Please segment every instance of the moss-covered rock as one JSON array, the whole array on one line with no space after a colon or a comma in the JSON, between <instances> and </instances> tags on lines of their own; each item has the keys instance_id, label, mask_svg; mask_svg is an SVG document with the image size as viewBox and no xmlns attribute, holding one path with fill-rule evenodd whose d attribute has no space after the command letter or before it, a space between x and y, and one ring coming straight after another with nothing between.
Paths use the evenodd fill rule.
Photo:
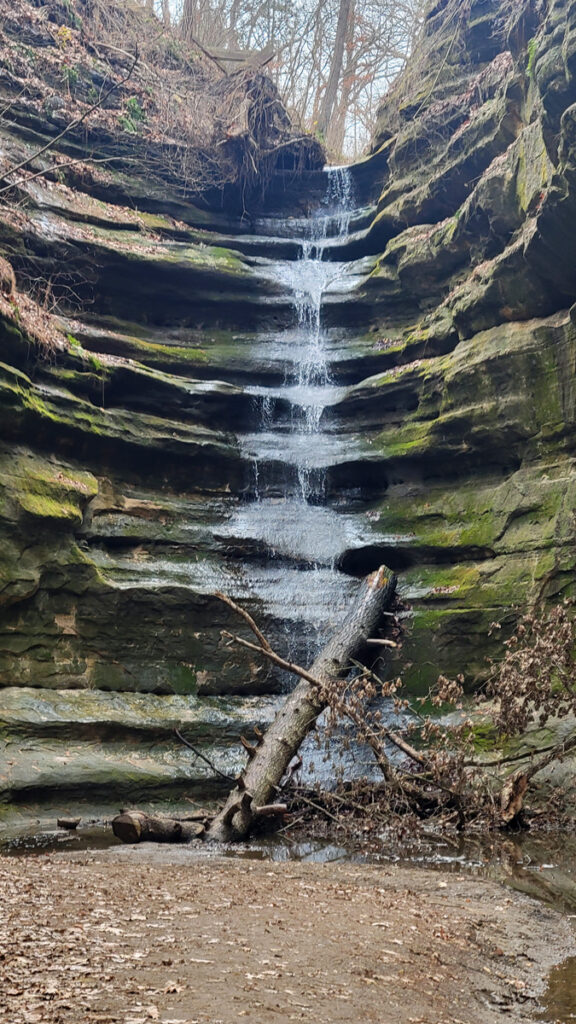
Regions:
<instances>
[{"instance_id":1,"label":"moss-covered rock","mask_svg":"<svg viewBox=\"0 0 576 1024\"><path fill-rule=\"evenodd\" d=\"M238 196L227 211L221 195L185 201L171 172L163 189L128 161L132 139L118 147L103 130L93 140L98 158L120 160L107 173L67 174L67 183L36 178L20 184L21 208L1 211L0 240L16 272L0 294L0 606L0 685L9 686L19 710L6 719L11 753L22 736L30 755L38 743L39 771L21 758L5 785L27 796L56 787L114 786L126 793L199 784L202 773L171 761L166 730L180 693L227 739L229 727L206 701L207 694L266 693L283 684L259 664L219 646L220 630L231 626L230 613L212 594L222 588L246 602L277 640L304 655L311 625L276 598L280 579L297 579L311 552L290 552L237 523L237 511L252 512L264 470L264 501L287 500L299 473L283 451L254 464L251 437L260 423L259 391L281 389L295 336L278 343L277 328L295 322L289 289L267 261L297 257L295 240L255 236ZM471 685L486 672L486 655L498 653L490 622L510 623L524 605L574 592L575 419L576 295L576 4L568 0L541 3L472 0L428 5L419 52L382 105L371 154L351 169L360 208L351 219L351 236L326 247L325 259L352 260L343 285L328 293L322 316L331 377L343 390L322 413L323 438L310 458L324 483L313 499L323 503L336 561L346 574L362 575L384 561L400 572L406 633L396 666L414 689L424 690L441 672L463 672ZM13 105L11 136L0 139L2 155L23 160L58 131L7 76L0 85ZM281 174L272 182L269 205L248 214L292 213L319 199L321 174L311 173L296 185ZM21 295L38 276L52 282L44 304L58 303L57 322L43 310L32 324ZM83 734L64 773L55 739L73 719ZM285 398L274 398L279 439L296 412ZM63 141L66 159L85 155L78 132ZM144 753L135 768L125 756L139 745ZM342 602L353 583L340 577ZM38 338L49 319L50 345Z\"/></svg>"}]
</instances>

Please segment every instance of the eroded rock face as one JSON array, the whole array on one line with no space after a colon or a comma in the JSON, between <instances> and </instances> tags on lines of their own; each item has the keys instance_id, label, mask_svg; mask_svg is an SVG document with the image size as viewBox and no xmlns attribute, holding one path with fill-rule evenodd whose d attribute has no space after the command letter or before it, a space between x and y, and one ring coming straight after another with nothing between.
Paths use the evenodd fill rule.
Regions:
<instances>
[{"instance_id":1,"label":"eroded rock face","mask_svg":"<svg viewBox=\"0 0 576 1024\"><path fill-rule=\"evenodd\" d=\"M258 430L260 413L245 384L255 381L250 352L256 332L272 330L292 316L283 288L259 269L275 242L254 237L245 207L252 193L229 184L193 195L178 170L178 144L122 131L122 114L131 92L112 94L102 114L66 131L48 155L36 154L74 120L73 98L91 102L90 72L99 74L100 58L91 50L70 6L49 2L43 7L21 0L10 9L1 2L0 91L5 118L0 129L1 170L25 164L0 216L0 335L0 674L3 754L0 780L1 799L50 799L51 790L80 796L94 787L135 798L144 791L211 787L221 777L175 742L169 728L188 720L191 707L200 725L195 741L222 771L238 771L238 754L225 737L231 721L235 739L261 712L281 683L264 666L221 645L220 630L237 626L229 609L213 595L218 588L246 600L271 631L285 627L253 594L243 556L248 543L225 529L238 506L254 497L253 467L240 450L238 434ZM310 139L303 149L281 146L282 162L321 166L322 148ZM59 71L65 41L68 66L78 60L78 82L72 91ZM262 372L281 382L282 368L271 369L262 355ZM210 720L217 697L224 717ZM225 141L233 171L235 141ZM83 720L87 700L94 713Z\"/></svg>"},{"instance_id":2,"label":"eroded rock face","mask_svg":"<svg viewBox=\"0 0 576 1024\"><path fill-rule=\"evenodd\" d=\"M70 788L78 793L97 776L112 783L123 743L138 743L151 761L117 785L133 795L157 785L187 786L193 776L164 734L149 738L155 715L168 719L178 694L197 708L213 694L244 694L249 718L254 694L269 694L283 684L268 669L220 645L220 630L233 624L228 609L212 595L219 588L244 601L279 645L305 657L308 626L281 587L315 559L304 543L297 554L253 535L241 518L261 487L270 504L287 496L286 517L298 475L286 452L270 450L257 475L245 439L262 430L262 412L253 390L282 387L286 364L273 345L274 333L293 322L294 310L282 281L269 273L270 260L295 260L300 246L290 237L270 237L267 217L315 206L325 186L313 171L297 184L278 172L266 206L246 211L184 200L171 180L163 189L127 165L115 175L69 175L68 183L37 178L19 186L25 202L0 218L0 235L20 288L50 270L56 290L72 286L76 299L59 319L64 343L43 358L14 311L14 283L3 269L0 302L0 534L0 685L9 688L11 750L36 734L45 753L40 790L66 786L55 766L75 722L82 722ZM424 687L441 672L464 672L471 683L484 673L490 622L511 619L517 606L570 592L574 575L576 475L574 468L576 335L571 308L576 299L575 256L576 5L565 0L509 3L505 0L448 0L430 8L417 58L383 103L372 154L352 169L358 208L350 218L348 233L325 248L325 259L350 262L341 283L325 295L326 361L336 391L324 409L313 465L324 481L309 510L310 524L330 537L319 568L337 563L342 575L326 577L325 618L337 616L359 577L384 561L400 573L402 595L411 609L400 667L413 687ZM13 124L0 134L0 151L12 164L36 150L48 126L7 73L1 87L13 108ZM17 762L5 792L31 795L34 779ZM279 438L294 419L294 404L280 396L274 405ZM67 724L49 736L38 727L44 715ZM99 136L97 156L111 154L115 140ZM85 722L80 704L87 692L97 694ZM99 776L98 750L89 733L105 745ZM79 152L79 139L70 139L66 155Z\"/></svg>"},{"instance_id":3,"label":"eroded rock face","mask_svg":"<svg viewBox=\"0 0 576 1024\"><path fill-rule=\"evenodd\" d=\"M464 671L471 680L484 672L490 622L510 619L515 608L538 599L556 599L572 591L574 575L574 369L576 356L572 306L575 300L573 130L576 6L562 1L539 4L474 1L462 4L443 2L430 8L416 61L383 102L372 155L354 169L358 192L376 203L338 256L375 253L368 279L357 288L355 314L373 333L372 351L380 362L328 412L336 430L362 434L383 458L381 471L389 483L384 502L376 502L369 513L380 538L342 557L348 571L365 570L383 560L401 570L404 592L414 610L412 630L402 656L413 663L407 674L417 686L432 682L439 671Z\"/></svg>"}]
</instances>

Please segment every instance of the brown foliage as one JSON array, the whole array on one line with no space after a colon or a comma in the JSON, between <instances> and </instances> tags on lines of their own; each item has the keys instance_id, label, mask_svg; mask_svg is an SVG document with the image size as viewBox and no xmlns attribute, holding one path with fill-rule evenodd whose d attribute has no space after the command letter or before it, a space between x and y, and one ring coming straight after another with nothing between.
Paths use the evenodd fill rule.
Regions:
<instances>
[{"instance_id":1,"label":"brown foliage","mask_svg":"<svg viewBox=\"0 0 576 1024\"><path fill-rule=\"evenodd\" d=\"M354 782L343 777L332 792L302 790L292 785L298 768L288 773L293 790L292 810L308 816L311 810L353 833L372 831L394 824L403 830L434 818L437 827L518 827L525 823L525 801L531 792L533 778L550 765L564 759L576 745L576 735L555 739L530 755L511 741L530 728L539 728L576 715L576 680L574 674L576 627L572 602L568 601L545 612L528 614L520 620L513 635L505 641L503 661L493 667L489 686L472 701L464 695L462 675L454 681L441 676L435 689L424 700L412 701L402 693L402 679L384 680L357 662L346 680L335 678L319 684L323 703L329 708L317 741L327 757L338 743L346 750L357 744L366 749L383 782L377 782L374 771ZM487 755L476 750L476 724L493 729L493 753ZM286 664L288 670L309 679L305 669ZM259 649L270 658L270 649L264 640Z\"/></svg>"},{"instance_id":2,"label":"brown foliage","mask_svg":"<svg viewBox=\"0 0 576 1024\"><path fill-rule=\"evenodd\" d=\"M501 663L494 669L488 692L498 701L497 727L502 735L517 735L523 732L532 724L543 727L553 720L576 714L576 676L575 672L576 628L572 601L566 600L543 614L529 613L521 619L511 637L504 642L506 653Z\"/></svg>"},{"instance_id":3,"label":"brown foliage","mask_svg":"<svg viewBox=\"0 0 576 1024\"><path fill-rule=\"evenodd\" d=\"M543 612L532 612L522 617L511 637L504 641L504 658L493 667L488 687L476 696L474 706L464 695L462 675L453 681L441 676L435 689L421 703L421 713L401 693L401 680L383 683L372 674L368 682L364 671L343 689L330 691L331 718L327 738L332 738L339 721L348 720L356 725L355 740L368 746L387 783L379 792L377 815L390 817L406 808L420 817L438 816L463 828L473 824L512 826L524 823L525 801L535 776L553 763L562 761L576 745L576 737L558 738L527 756L518 740L526 731L555 725L576 716L576 678L575 673L576 621L571 600ZM475 721L480 713L480 724L492 724L495 756L485 756L475 751ZM385 721L407 712L404 728L392 733ZM389 759L394 747L405 755L401 761ZM372 800L370 815L376 814Z\"/></svg>"}]
</instances>

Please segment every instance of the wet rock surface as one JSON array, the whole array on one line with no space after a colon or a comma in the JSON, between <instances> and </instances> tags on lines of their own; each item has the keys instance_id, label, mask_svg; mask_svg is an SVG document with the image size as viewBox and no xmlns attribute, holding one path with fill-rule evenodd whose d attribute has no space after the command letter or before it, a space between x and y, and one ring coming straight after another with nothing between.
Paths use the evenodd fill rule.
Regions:
<instances>
[{"instance_id":1,"label":"wet rock surface","mask_svg":"<svg viewBox=\"0 0 576 1024\"><path fill-rule=\"evenodd\" d=\"M90 729L109 729L105 703L121 694L155 701L243 694L250 715L253 695L277 692L287 680L220 645L220 629L237 625L212 592L222 589L247 605L283 652L304 661L342 613L360 576L384 562L401 572L401 594L412 613L398 666L414 689L424 689L438 674L464 671L470 684L484 675L490 622L512 620L516 606L569 593L574 573L575 284L572 272L576 218L574 138L576 13L566 0L511 5L491 3L441 4L429 12L419 57L383 103L372 154L351 168L338 207L326 174L311 171L296 185L279 172L265 201L246 210L182 198L173 180L150 183L144 168L21 182L19 207L1 216L0 240L15 270L17 288L50 270L64 310L59 320L65 343L43 357L5 298L0 309L0 683L26 704L28 689L104 694ZM0 154L12 163L31 154L46 139L47 125L8 73L0 89L14 116L0 134ZM56 764L67 739L51 736L42 786L61 785ZM99 775L94 759L69 776L72 789ZM138 744L150 759L140 788L154 786L153 751L140 730ZM101 133L93 154L118 156L117 141ZM159 781L184 777L165 768L168 739L157 759ZM34 781L6 774L5 799ZM20 729L7 710L2 736L15 745ZM310 357L311 317L317 316L321 350ZM323 272L302 285L302 255ZM63 153L79 154L80 139L69 138ZM67 307L62 295L70 286L78 300ZM317 214L302 217L303 194Z\"/></svg>"}]
</instances>

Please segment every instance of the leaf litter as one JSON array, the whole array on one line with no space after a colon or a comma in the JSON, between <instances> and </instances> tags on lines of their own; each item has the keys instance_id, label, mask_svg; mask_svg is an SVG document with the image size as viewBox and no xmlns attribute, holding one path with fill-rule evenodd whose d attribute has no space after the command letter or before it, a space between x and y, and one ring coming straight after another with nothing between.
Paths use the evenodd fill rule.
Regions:
<instances>
[{"instance_id":1,"label":"leaf litter","mask_svg":"<svg viewBox=\"0 0 576 1024\"><path fill-rule=\"evenodd\" d=\"M379 1024L492 1024L505 1015L517 1024L530 1018L547 968L573 950L568 922L553 911L488 881L387 866L267 862L195 857L191 851L162 851L146 846L114 848L101 853L51 853L17 858L0 856L0 1020L17 1024L229 1024L244 1016L256 1024L293 1020L327 1024L361 1019Z\"/></svg>"}]
</instances>

